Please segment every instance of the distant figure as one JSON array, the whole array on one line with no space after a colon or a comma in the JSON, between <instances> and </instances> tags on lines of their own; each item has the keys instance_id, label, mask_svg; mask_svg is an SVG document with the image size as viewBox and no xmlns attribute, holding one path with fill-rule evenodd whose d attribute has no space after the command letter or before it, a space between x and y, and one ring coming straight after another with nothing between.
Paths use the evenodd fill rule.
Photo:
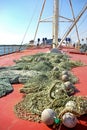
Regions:
<instances>
[{"instance_id":1,"label":"distant figure","mask_svg":"<svg viewBox=\"0 0 87 130\"><path fill-rule=\"evenodd\" d=\"M73 45L74 49L75 47L75 42Z\"/></svg>"},{"instance_id":2,"label":"distant figure","mask_svg":"<svg viewBox=\"0 0 87 130\"><path fill-rule=\"evenodd\" d=\"M37 43L37 48L39 45L39 43Z\"/></svg>"},{"instance_id":3,"label":"distant figure","mask_svg":"<svg viewBox=\"0 0 87 130\"><path fill-rule=\"evenodd\" d=\"M40 44L40 38L38 38L37 42L38 40L37 46L41 45Z\"/></svg>"}]
</instances>

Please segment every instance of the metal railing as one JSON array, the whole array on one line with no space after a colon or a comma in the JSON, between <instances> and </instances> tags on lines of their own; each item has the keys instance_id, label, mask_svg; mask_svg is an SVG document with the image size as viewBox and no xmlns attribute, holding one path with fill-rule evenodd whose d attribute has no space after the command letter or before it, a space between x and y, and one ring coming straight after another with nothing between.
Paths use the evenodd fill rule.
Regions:
<instances>
[{"instance_id":1,"label":"metal railing","mask_svg":"<svg viewBox=\"0 0 87 130\"><path fill-rule=\"evenodd\" d=\"M21 47L20 49L20 45L0 45L0 56L13 53L16 52L26 49L26 47L27 46L23 45Z\"/></svg>"}]
</instances>

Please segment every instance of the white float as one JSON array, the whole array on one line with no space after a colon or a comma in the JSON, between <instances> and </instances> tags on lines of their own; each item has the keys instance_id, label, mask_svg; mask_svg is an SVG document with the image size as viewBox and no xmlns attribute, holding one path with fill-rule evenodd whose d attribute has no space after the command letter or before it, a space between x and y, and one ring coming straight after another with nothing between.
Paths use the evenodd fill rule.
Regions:
<instances>
[{"instance_id":1,"label":"white float","mask_svg":"<svg viewBox=\"0 0 87 130\"><path fill-rule=\"evenodd\" d=\"M75 115L69 112L65 113L62 117L62 121L63 125L69 128L74 128L75 127L77 123L77 119Z\"/></svg>"},{"instance_id":2,"label":"white float","mask_svg":"<svg viewBox=\"0 0 87 130\"><path fill-rule=\"evenodd\" d=\"M41 121L47 125L52 125L54 122L54 118L56 117L56 113L51 109L46 109L42 112L41 117Z\"/></svg>"}]
</instances>

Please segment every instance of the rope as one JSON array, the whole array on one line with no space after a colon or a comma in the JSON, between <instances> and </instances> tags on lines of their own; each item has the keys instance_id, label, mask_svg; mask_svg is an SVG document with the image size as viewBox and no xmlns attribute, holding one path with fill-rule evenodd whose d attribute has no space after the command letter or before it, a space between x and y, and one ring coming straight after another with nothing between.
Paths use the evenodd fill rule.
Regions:
<instances>
[{"instance_id":1,"label":"rope","mask_svg":"<svg viewBox=\"0 0 87 130\"><path fill-rule=\"evenodd\" d=\"M84 23L87 18L87 14L82 21L78 26L78 30L80 28L83 23ZM71 34L71 35L74 34L74 30L75 31L74 29ZM83 33L83 32L82 31L82 33ZM81 34L81 33L80 32L80 34Z\"/></svg>"},{"instance_id":2,"label":"rope","mask_svg":"<svg viewBox=\"0 0 87 130\"><path fill-rule=\"evenodd\" d=\"M79 25L78 28L84 23L87 18L87 14Z\"/></svg>"},{"instance_id":3,"label":"rope","mask_svg":"<svg viewBox=\"0 0 87 130\"><path fill-rule=\"evenodd\" d=\"M22 40L21 43L20 47L19 48L19 52L23 44L25 38L29 29L31 24L36 12L38 1L36 5L35 3L34 11L33 11L31 19L27 27Z\"/></svg>"}]
</instances>

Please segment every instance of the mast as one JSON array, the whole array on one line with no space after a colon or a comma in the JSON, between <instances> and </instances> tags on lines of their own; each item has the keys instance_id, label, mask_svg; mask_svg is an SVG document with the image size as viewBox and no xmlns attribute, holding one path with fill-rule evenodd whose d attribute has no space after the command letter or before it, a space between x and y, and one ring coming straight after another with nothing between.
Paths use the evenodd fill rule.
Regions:
<instances>
[{"instance_id":1,"label":"mast","mask_svg":"<svg viewBox=\"0 0 87 130\"><path fill-rule=\"evenodd\" d=\"M52 32L53 44L53 48L56 48L58 44L58 30L59 26L58 28L59 15L59 0L54 0L54 4L53 15L53 28Z\"/></svg>"},{"instance_id":2,"label":"mast","mask_svg":"<svg viewBox=\"0 0 87 130\"><path fill-rule=\"evenodd\" d=\"M78 16L75 18L74 11L72 5L71 0L69 0L70 4L73 17L73 20L65 17L63 16L59 16L59 0L53 0L53 4L54 2L53 7L53 15L52 19L53 17L52 21L48 21L46 20L50 18L48 18L41 20L41 17L45 6L46 0L43 0L43 3L39 18L36 30L34 37L34 42L36 37L36 36L39 26L40 22L52 22L52 35L53 43L52 41L53 47L54 48L56 48L60 46L71 31L74 27L75 25L76 29L78 40L80 43L79 36L77 26L78 25L76 25L80 18L87 9L87 4L86 4ZM69 21L67 22L73 22L69 28L68 29L66 33L65 31L65 33L61 40L59 46L58 44L58 40L59 26L59 17L63 18L64 19Z\"/></svg>"},{"instance_id":3,"label":"mast","mask_svg":"<svg viewBox=\"0 0 87 130\"><path fill-rule=\"evenodd\" d=\"M87 4L86 4L83 9L82 9L80 13L76 18L75 20L68 29L66 33L65 31L64 37L63 35L61 42L60 40L60 45L58 47L62 44L64 40L68 35L77 23L83 14L87 9Z\"/></svg>"}]
</instances>

